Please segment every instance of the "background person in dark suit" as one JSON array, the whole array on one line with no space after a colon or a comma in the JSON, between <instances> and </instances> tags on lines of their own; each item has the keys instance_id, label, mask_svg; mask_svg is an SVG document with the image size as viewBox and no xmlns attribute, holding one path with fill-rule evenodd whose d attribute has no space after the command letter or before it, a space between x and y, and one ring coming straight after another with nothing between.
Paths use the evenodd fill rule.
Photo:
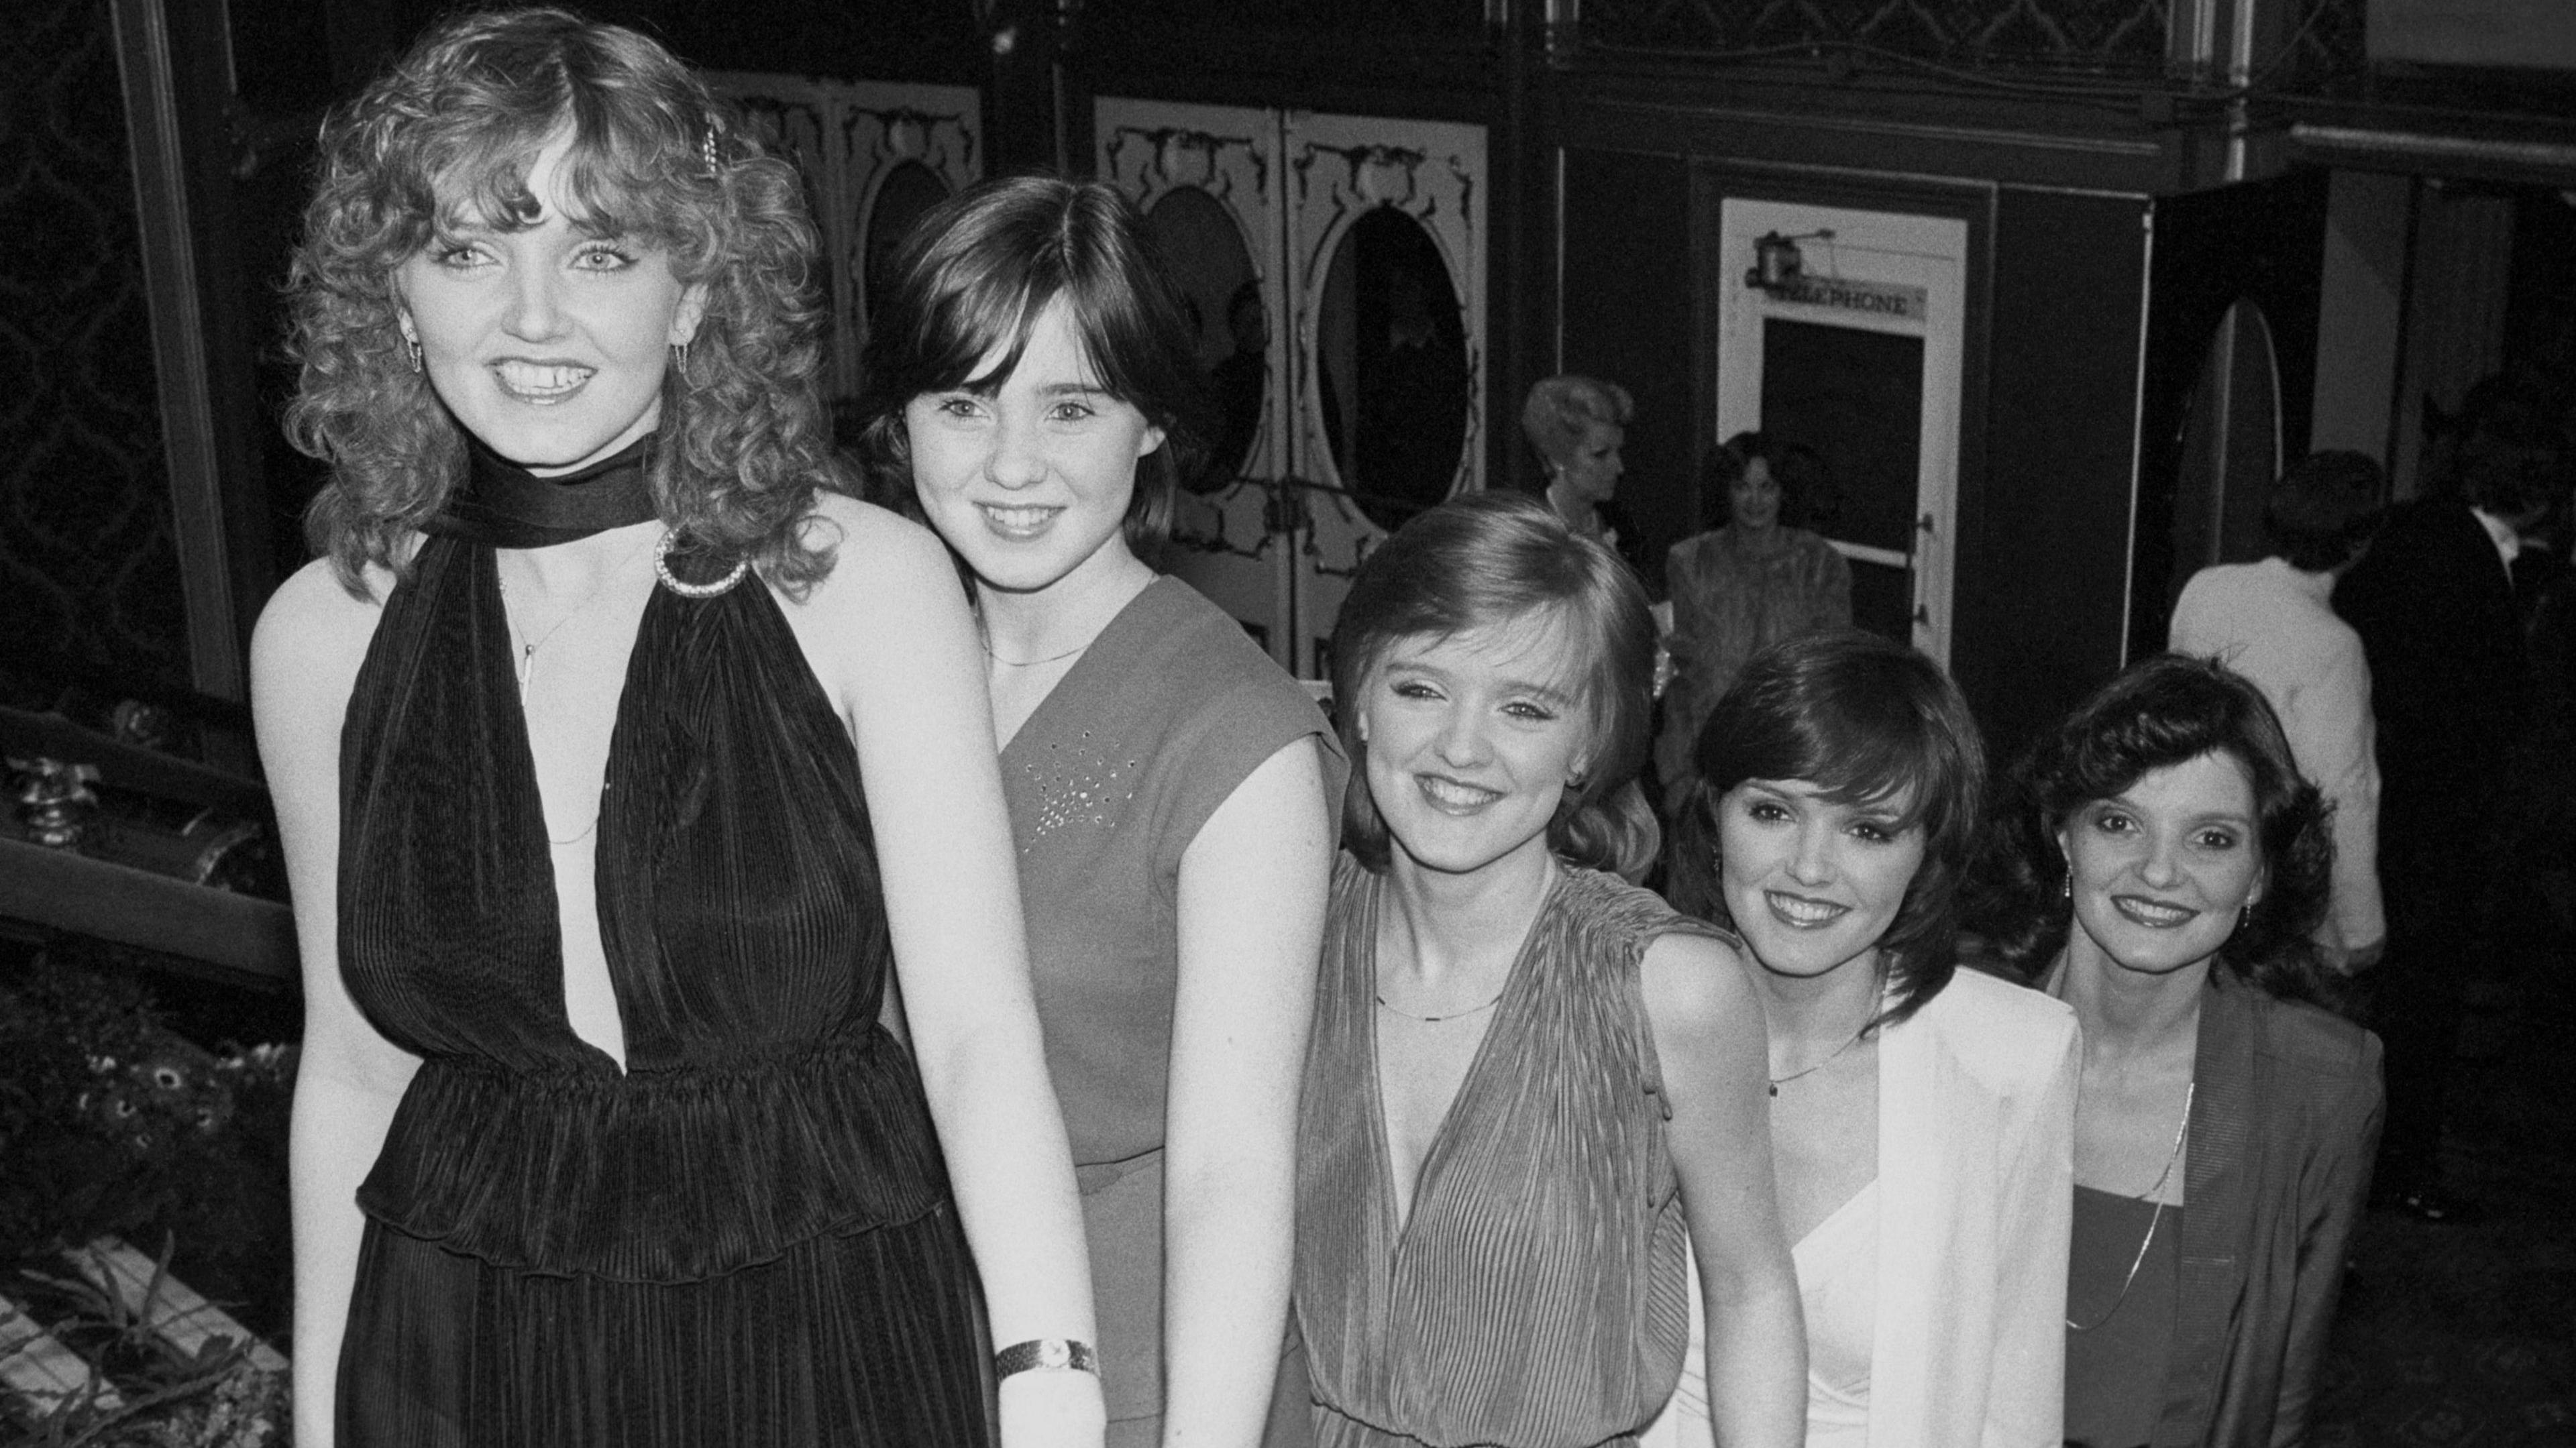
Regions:
<instances>
[{"instance_id":1,"label":"background person in dark suit","mask_svg":"<svg viewBox=\"0 0 2576 1448\"><path fill-rule=\"evenodd\" d=\"M2475 910L2491 874L2487 844L2507 757L2525 724L2530 674L2509 570L2522 536L2548 512L2556 482L2556 453L2545 435L2500 416L2474 429L2454 456L2453 489L2395 507L2372 549L2338 584L2334 606L2361 636L2372 677L2381 774L2380 848L2390 940L2374 990L2373 1023L2385 1042L2388 1112L2377 1177L2381 1194L2424 1222L2458 1221L2464 1210L2442 1187L2439 1147L2461 1008L2461 980L2479 948Z\"/></svg>"}]
</instances>

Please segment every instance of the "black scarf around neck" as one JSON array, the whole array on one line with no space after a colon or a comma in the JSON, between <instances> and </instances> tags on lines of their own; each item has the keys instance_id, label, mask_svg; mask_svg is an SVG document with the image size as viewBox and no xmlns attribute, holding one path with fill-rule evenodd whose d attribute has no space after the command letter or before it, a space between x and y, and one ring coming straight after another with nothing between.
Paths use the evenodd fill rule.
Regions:
<instances>
[{"instance_id":1,"label":"black scarf around neck","mask_svg":"<svg viewBox=\"0 0 2576 1448\"><path fill-rule=\"evenodd\" d=\"M429 532L499 548L536 548L574 541L610 529L652 520L659 515L645 475L656 435L649 433L613 455L569 474L541 478L499 456L470 436L468 477L426 527Z\"/></svg>"}]
</instances>

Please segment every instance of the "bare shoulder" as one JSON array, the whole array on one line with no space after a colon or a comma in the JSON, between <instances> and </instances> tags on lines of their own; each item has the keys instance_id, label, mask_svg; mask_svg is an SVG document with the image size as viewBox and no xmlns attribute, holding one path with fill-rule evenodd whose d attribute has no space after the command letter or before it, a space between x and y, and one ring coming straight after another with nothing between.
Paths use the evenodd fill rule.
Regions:
<instances>
[{"instance_id":1,"label":"bare shoulder","mask_svg":"<svg viewBox=\"0 0 2576 1448\"><path fill-rule=\"evenodd\" d=\"M1641 986L1651 1014L1668 1029L1704 1030L1733 1019L1761 1020L1761 1010L1741 952L1724 938L1676 930L1650 941L1640 960Z\"/></svg>"},{"instance_id":2,"label":"bare shoulder","mask_svg":"<svg viewBox=\"0 0 2576 1448\"><path fill-rule=\"evenodd\" d=\"M255 700L263 709L301 698L329 698L335 691L344 696L370 645L394 577L387 571L372 568L363 580L368 595L362 598L346 589L327 559L317 559L301 567L277 589L263 609L252 642Z\"/></svg>"},{"instance_id":3,"label":"bare shoulder","mask_svg":"<svg viewBox=\"0 0 2576 1448\"><path fill-rule=\"evenodd\" d=\"M819 494L807 524L809 540L831 546L834 554L832 570L803 601L803 607L842 617L885 618L889 612L909 613L931 604L963 599L963 586L947 548L929 529L876 505L841 494Z\"/></svg>"}]
</instances>

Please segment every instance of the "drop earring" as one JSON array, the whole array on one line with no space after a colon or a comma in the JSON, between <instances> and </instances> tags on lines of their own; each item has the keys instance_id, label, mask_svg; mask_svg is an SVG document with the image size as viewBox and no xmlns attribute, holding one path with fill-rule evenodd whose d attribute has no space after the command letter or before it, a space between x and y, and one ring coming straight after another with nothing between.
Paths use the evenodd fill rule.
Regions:
<instances>
[{"instance_id":1,"label":"drop earring","mask_svg":"<svg viewBox=\"0 0 2576 1448\"><path fill-rule=\"evenodd\" d=\"M417 337L406 329L401 334L411 369L417 375L424 373L425 369L422 349Z\"/></svg>"}]
</instances>

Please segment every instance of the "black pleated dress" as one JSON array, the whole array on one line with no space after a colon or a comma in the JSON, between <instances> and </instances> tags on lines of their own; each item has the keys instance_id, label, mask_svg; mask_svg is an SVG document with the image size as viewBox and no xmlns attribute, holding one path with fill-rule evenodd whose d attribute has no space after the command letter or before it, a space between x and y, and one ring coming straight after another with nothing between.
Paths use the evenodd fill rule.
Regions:
<instances>
[{"instance_id":1,"label":"black pleated dress","mask_svg":"<svg viewBox=\"0 0 2576 1448\"><path fill-rule=\"evenodd\" d=\"M439 536L394 590L355 686L344 729L339 894L341 967L352 994L381 1032L424 1059L358 1198L367 1222L338 1377L338 1436L343 1448L794 1445L985 1445L989 1439L971 1275L914 1065L877 1019L891 953L861 782L850 742L770 593L754 579L707 601L656 590L644 613L616 717L596 842L601 933L626 1038L628 1069L573 1034L564 1012L557 897L491 548Z\"/></svg>"}]
</instances>

